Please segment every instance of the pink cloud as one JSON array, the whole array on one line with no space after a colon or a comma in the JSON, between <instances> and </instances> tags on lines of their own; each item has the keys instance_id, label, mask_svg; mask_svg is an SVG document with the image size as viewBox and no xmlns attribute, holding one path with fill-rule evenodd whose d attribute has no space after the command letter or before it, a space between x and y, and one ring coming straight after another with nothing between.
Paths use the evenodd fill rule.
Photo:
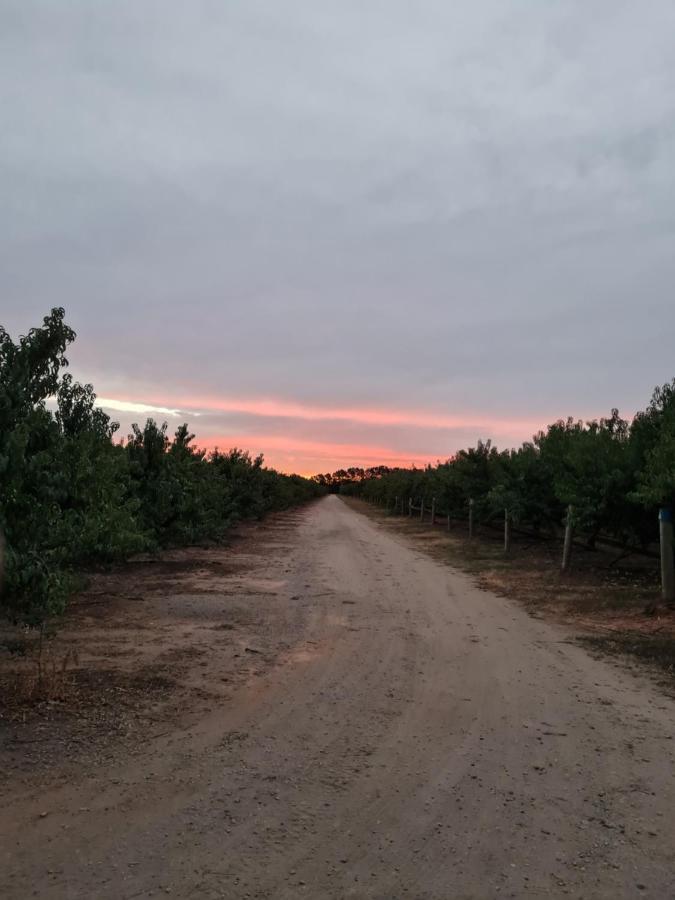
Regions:
<instances>
[{"instance_id":1,"label":"pink cloud","mask_svg":"<svg viewBox=\"0 0 675 900\"><path fill-rule=\"evenodd\" d=\"M532 434L541 427L541 419L516 418L462 413L450 415L441 412L371 407L348 407L318 406L275 398L189 397L179 395L161 399L161 405L207 412L241 413L264 417L274 417L318 421L345 421L373 425L415 426L434 429L453 429L484 428L496 435L517 433Z\"/></svg>"},{"instance_id":2,"label":"pink cloud","mask_svg":"<svg viewBox=\"0 0 675 900\"><path fill-rule=\"evenodd\" d=\"M414 429L427 430L426 435L419 434L419 440L430 443L429 430L481 432L484 437L504 437L511 445L518 435L520 440L527 439L541 427L541 420L491 416L466 413L447 414L440 412L374 407L319 406L276 398L247 398L179 395L169 391L167 396L150 398L101 399L101 405L115 411L135 413L141 409L188 419L198 425L191 417L200 414L245 414L259 419L260 433L247 433L239 428L239 434L214 435L207 433L218 425L212 421L208 428L206 420L201 420L202 427L197 429L197 443L211 450L218 445L223 450L237 445L254 453L263 452L267 463L281 470L310 474L354 465L365 466L380 464L395 466L425 465L447 457L457 448L442 435L433 441L436 452L425 452L418 447L413 453L382 444L345 442L338 440L315 440L293 434L293 430L308 422L325 423L349 423L364 426L395 426L407 428L414 439ZM281 435L272 433L272 429L265 425L265 419L288 419L287 434Z\"/></svg>"}]
</instances>

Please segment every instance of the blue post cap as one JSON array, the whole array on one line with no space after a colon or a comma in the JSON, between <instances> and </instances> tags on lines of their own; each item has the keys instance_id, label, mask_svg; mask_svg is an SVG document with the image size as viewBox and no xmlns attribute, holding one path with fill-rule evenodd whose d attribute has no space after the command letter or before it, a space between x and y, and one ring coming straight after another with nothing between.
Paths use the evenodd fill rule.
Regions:
<instances>
[{"instance_id":1,"label":"blue post cap","mask_svg":"<svg viewBox=\"0 0 675 900\"><path fill-rule=\"evenodd\" d=\"M659 511L659 520L663 522L672 522L673 516L672 509L668 507L662 507Z\"/></svg>"}]
</instances>

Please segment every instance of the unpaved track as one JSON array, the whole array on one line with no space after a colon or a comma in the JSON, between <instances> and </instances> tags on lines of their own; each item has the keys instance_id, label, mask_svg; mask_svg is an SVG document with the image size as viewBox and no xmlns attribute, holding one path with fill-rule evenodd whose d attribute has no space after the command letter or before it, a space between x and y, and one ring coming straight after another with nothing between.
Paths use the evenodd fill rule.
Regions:
<instances>
[{"instance_id":1,"label":"unpaved track","mask_svg":"<svg viewBox=\"0 0 675 900\"><path fill-rule=\"evenodd\" d=\"M155 739L145 756L26 801L10 803L0 816L3 851L0 893L3 898L139 898L153 896L251 898L424 898L559 897L596 898L675 897L674 704L644 681L575 647L563 631L533 619L510 602L475 588L467 578L419 554L332 496L306 509L291 553L276 573L283 584L278 603L310 603L311 614L294 650L190 730Z\"/></svg>"}]
</instances>

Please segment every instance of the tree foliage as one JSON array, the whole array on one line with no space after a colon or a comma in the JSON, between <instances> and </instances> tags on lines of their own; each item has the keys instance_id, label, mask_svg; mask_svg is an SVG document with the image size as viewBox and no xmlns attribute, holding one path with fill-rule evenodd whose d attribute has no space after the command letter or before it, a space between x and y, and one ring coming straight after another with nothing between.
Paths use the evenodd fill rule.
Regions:
<instances>
[{"instance_id":1,"label":"tree foliage","mask_svg":"<svg viewBox=\"0 0 675 900\"><path fill-rule=\"evenodd\" d=\"M556 532L562 527L568 506L573 506L575 525L592 547L600 535L607 535L627 545L645 546L657 538L657 508L662 505L675 506L675 381L655 389L650 405L630 422L613 409L608 417L585 422L571 418L555 422L517 449L498 451L489 440L459 452L449 460L424 468L362 470L340 470L332 475L320 476L321 483L392 506L395 501L424 500L427 505L436 497L437 508L454 517L466 517L471 498L477 518L485 522L508 512L512 520L538 532ZM350 471L360 472L359 477L350 477Z\"/></svg>"},{"instance_id":2,"label":"tree foliage","mask_svg":"<svg viewBox=\"0 0 675 900\"><path fill-rule=\"evenodd\" d=\"M632 461L638 476L634 498L646 505L660 505L673 507L675 503L675 379L673 382L657 388L647 409L636 416L632 426L633 447Z\"/></svg>"},{"instance_id":3,"label":"tree foliage","mask_svg":"<svg viewBox=\"0 0 675 900\"><path fill-rule=\"evenodd\" d=\"M6 538L6 560L2 612L13 620L35 625L63 611L78 569L91 563L125 558L134 552L219 539L237 521L302 502L321 493L321 486L305 478L283 475L265 467L263 459L237 449L209 454L195 447L187 425L181 425L170 439L166 425L149 420L142 426L134 425L126 443L113 441L118 426L97 406L93 386L78 384L67 371L66 351L76 335L65 322L65 310L58 308L16 342L0 326L0 531Z\"/></svg>"}]
</instances>

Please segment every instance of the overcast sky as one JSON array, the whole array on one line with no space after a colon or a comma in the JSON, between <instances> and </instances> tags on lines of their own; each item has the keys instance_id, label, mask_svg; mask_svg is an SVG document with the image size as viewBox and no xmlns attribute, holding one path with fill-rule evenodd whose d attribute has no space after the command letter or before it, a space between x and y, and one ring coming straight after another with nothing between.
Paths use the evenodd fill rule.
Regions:
<instances>
[{"instance_id":1,"label":"overcast sky","mask_svg":"<svg viewBox=\"0 0 675 900\"><path fill-rule=\"evenodd\" d=\"M203 445L244 445L284 470L325 471L343 465L436 460L482 437L510 447L558 416L598 416L617 406L627 415L646 405L653 387L675 376L675 3L671 0L337 0L195 1L0 0L0 322L15 334L26 331L54 305L63 305L79 337L70 354L74 376L92 383L126 429L155 406L173 429L186 417Z\"/></svg>"}]
</instances>

